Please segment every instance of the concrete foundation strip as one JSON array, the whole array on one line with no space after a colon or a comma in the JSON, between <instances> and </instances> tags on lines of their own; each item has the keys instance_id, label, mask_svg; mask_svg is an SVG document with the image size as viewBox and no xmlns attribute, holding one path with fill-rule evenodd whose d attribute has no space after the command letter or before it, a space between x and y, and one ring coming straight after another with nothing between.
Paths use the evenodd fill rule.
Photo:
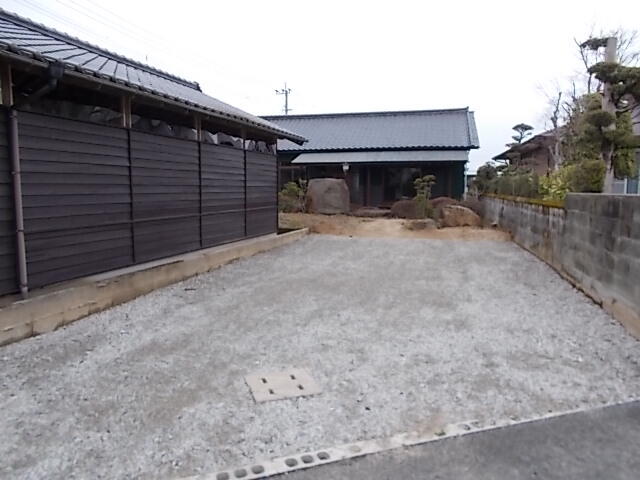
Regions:
<instances>
[{"instance_id":1,"label":"concrete foundation strip","mask_svg":"<svg viewBox=\"0 0 640 480\"><path fill-rule=\"evenodd\" d=\"M294 471L396 449L413 446L474 433L498 429L513 425L524 424L585 411L585 409L576 409L560 412L556 412L529 419L508 418L493 422L489 425L482 426L478 421L470 421L450 424L430 432L418 431L396 434L392 436L355 442L317 450L281 457L228 469L217 472L185 477L181 480L234 480L238 479L249 480L259 479L287 473ZM627 402L627 401L602 406L604 408Z\"/></svg>"}]
</instances>

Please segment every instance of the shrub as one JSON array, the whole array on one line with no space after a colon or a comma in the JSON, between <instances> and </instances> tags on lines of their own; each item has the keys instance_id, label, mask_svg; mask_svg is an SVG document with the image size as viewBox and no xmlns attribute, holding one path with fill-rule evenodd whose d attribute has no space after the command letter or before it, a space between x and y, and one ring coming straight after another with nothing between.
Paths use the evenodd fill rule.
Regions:
<instances>
[{"instance_id":1,"label":"shrub","mask_svg":"<svg viewBox=\"0 0 640 480\"><path fill-rule=\"evenodd\" d=\"M605 167L604 162L599 159L584 161L576 165L572 176L571 183L572 191L579 192L589 192L598 193L602 191L605 174Z\"/></svg>"},{"instance_id":2,"label":"shrub","mask_svg":"<svg viewBox=\"0 0 640 480\"><path fill-rule=\"evenodd\" d=\"M490 163L486 163L486 164L478 168L477 173L472 185L480 194L485 193L495 193L495 184L494 182L498 175L496 167Z\"/></svg>"},{"instance_id":3,"label":"shrub","mask_svg":"<svg viewBox=\"0 0 640 480\"><path fill-rule=\"evenodd\" d=\"M594 160L587 160L574 164L568 164L553 172L540 180L540 193L545 200L563 201L568 192L592 192L596 193L602 191L605 172L604 162L598 159Z\"/></svg>"},{"instance_id":4,"label":"shrub","mask_svg":"<svg viewBox=\"0 0 640 480\"><path fill-rule=\"evenodd\" d=\"M433 217L434 211L433 207L430 202L431 189L433 184L435 183L436 177L432 175L425 175L425 176L414 179L414 185L416 192L414 199L416 203L416 213L419 218Z\"/></svg>"},{"instance_id":5,"label":"shrub","mask_svg":"<svg viewBox=\"0 0 640 480\"><path fill-rule=\"evenodd\" d=\"M280 211L288 213L304 212L306 208L305 204L306 190L306 181L300 180L297 182L288 182L278 194L279 206Z\"/></svg>"},{"instance_id":6,"label":"shrub","mask_svg":"<svg viewBox=\"0 0 640 480\"><path fill-rule=\"evenodd\" d=\"M517 168L513 166L509 166L503 170L499 176L495 178L492 182L495 186L495 193L512 196L521 197L529 197L534 198L538 196L539 179L537 174L527 169ZM489 194L494 192L485 192Z\"/></svg>"},{"instance_id":7,"label":"shrub","mask_svg":"<svg viewBox=\"0 0 640 480\"><path fill-rule=\"evenodd\" d=\"M570 190L571 192L571 183L570 179L575 169L575 165L567 165L540 179L540 186L539 190L544 200L562 201Z\"/></svg>"}]
</instances>

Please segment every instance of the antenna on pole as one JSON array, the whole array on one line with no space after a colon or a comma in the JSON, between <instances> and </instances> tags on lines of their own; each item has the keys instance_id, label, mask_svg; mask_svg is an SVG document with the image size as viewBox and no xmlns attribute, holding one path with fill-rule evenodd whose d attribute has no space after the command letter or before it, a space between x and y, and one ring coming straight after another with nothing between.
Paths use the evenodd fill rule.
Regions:
<instances>
[{"instance_id":1,"label":"antenna on pole","mask_svg":"<svg viewBox=\"0 0 640 480\"><path fill-rule=\"evenodd\" d=\"M284 110L285 115L288 115L289 111L293 110L289 108L288 103L289 94L293 91L289 88L288 89L285 81L284 86L284 88L279 90L277 88L275 91L277 95L284 95L285 102L283 112Z\"/></svg>"}]
</instances>

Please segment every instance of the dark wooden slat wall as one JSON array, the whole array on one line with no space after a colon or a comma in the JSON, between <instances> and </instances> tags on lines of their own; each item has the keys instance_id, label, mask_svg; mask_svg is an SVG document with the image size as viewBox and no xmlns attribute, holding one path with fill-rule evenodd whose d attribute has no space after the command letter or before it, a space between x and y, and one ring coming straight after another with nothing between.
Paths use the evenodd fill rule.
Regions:
<instances>
[{"instance_id":1,"label":"dark wooden slat wall","mask_svg":"<svg viewBox=\"0 0 640 480\"><path fill-rule=\"evenodd\" d=\"M23 112L19 112L19 139L22 175L23 205L29 288L34 288L60 281L133 264L133 247L130 231L131 201L129 185L129 169L127 132L122 129Z\"/></svg>"},{"instance_id":2,"label":"dark wooden slat wall","mask_svg":"<svg viewBox=\"0 0 640 480\"><path fill-rule=\"evenodd\" d=\"M272 155L264 153L246 151L247 187L247 236L257 236L277 231L277 165Z\"/></svg>"},{"instance_id":3,"label":"dark wooden slat wall","mask_svg":"<svg viewBox=\"0 0 640 480\"><path fill-rule=\"evenodd\" d=\"M240 239L245 236L245 206L244 151L235 148L201 143L202 207L202 232L203 246L207 247Z\"/></svg>"},{"instance_id":4,"label":"dark wooden slat wall","mask_svg":"<svg viewBox=\"0 0 640 480\"><path fill-rule=\"evenodd\" d=\"M18 112L18 120L29 289L66 280L277 231L277 163L274 155L175 138L26 112ZM9 164L6 127L7 117L5 109L0 120L0 295L18 291L15 257L15 228L11 171Z\"/></svg>"},{"instance_id":5,"label":"dark wooden slat wall","mask_svg":"<svg viewBox=\"0 0 640 480\"><path fill-rule=\"evenodd\" d=\"M132 168L134 236L136 263L166 257L200 248L199 189L199 163L197 142L131 131L131 156Z\"/></svg>"},{"instance_id":6,"label":"dark wooden slat wall","mask_svg":"<svg viewBox=\"0 0 640 480\"><path fill-rule=\"evenodd\" d=\"M0 294L12 293L18 289L15 244L15 227L13 201L12 172L9 154L7 124L8 112L6 108L0 108Z\"/></svg>"}]
</instances>

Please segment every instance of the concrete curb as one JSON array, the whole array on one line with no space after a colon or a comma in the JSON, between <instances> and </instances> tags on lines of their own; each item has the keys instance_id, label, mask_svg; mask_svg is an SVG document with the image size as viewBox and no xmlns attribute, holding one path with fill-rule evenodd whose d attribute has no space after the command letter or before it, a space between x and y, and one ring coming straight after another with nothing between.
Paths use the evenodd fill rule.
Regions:
<instances>
[{"instance_id":1,"label":"concrete curb","mask_svg":"<svg viewBox=\"0 0 640 480\"><path fill-rule=\"evenodd\" d=\"M0 309L0 346L32 336L48 332L89 315L128 301L157 289L212 270L235 260L251 256L296 241L308 233L306 228L278 235L274 234L243 240L229 244L201 250L74 280L39 290L31 298L19 299Z\"/></svg>"}]
</instances>

